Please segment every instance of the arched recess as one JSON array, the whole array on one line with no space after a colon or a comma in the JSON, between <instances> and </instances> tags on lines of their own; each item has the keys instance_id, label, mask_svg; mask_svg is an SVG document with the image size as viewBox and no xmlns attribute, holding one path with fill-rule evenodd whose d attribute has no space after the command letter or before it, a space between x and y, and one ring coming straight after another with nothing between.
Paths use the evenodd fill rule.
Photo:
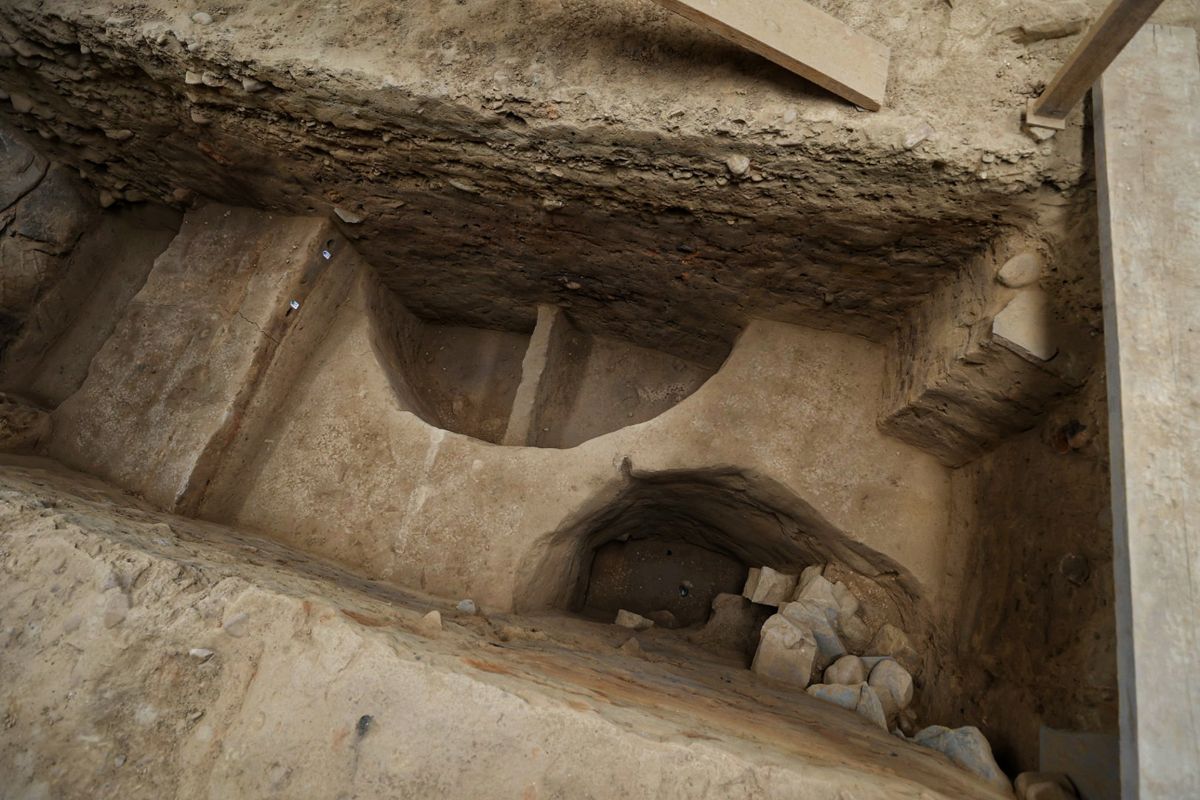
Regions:
<instances>
[{"instance_id":1,"label":"arched recess","mask_svg":"<svg viewBox=\"0 0 1200 800\"><path fill-rule=\"evenodd\" d=\"M809 503L782 484L751 470L729 467L643 472L634 470L626 460L620 479L593 497L592 501L538 543L538 553L520 573L515 602L516 610L527 612L553 609L577 612L583 609L596 556L608 543L665 540L681 541L738 562L744 569L765 565L793 575L812 564L837 564L874 582L885 593L902 620L913 629L924 628L927 620L916 579L893 559L847 536Z\"/></svg>"},{"instance_id":2,"label":"arched recess","mask_svg":"<svg viewBox=\"0 0 1200 800\"><path fill-rule=\"evenodd\" d=\"M652 419L688 397L715 373L719 364L699 364L670 353L591 333L577 328L563 309L539 305L532 333L494 330L422 321L405 307L398 296L373 273L364 276L367 305L376 353L402 406L432 425L496 444L566 449L627 426Z\"/></svg>"}]
</instances>

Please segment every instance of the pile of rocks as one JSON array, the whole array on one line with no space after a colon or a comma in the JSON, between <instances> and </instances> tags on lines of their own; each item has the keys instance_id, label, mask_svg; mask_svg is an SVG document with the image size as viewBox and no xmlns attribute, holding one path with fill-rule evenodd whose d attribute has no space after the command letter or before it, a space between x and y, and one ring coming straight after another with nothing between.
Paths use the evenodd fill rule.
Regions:
<instances>
[{"instance_id":1,"label":"pile of rocks","mask_svg":"<svg viewBox=\"0 0 1200 800\"><path fill-rule=\"evenodd\" d=\"M944 753L956 764L1007 790L1011 785L994 761L988 741L977 728L966 726L954 730L935 725L916 732L916 719L910 708L914 694L913 675L918 673L922 662L907 633L888 622L871 631L860 613L860 600L842 581L832 582L824 576L825 566L808 566L799 576L785 574L768 567L751 569L743 594L753 603L777 607L779 611L765 620L751 668L758 674L806 689L809 695L853 711L901 737Z\"/></svg>"},{"instance_id":2,"label":"pile of rocks","mask_svg":"<svg viewBox=\"0 0 1200 800\"><path fill-rule=\"evenodd\" d=\"M906 633L888 623L872 633L860 615L860 601L842 581L834 583L824 577L824 566L809 566L800 576L786 575L766 566L751 570L743 595L754 603L778 607L778 613L768 618L761 629L758 647L751 669L759 674L807 689L813 695L863 714L886 729L895 728L914 697L912 674L919 666L919 659Z\"/></svg>"}]
</instances>

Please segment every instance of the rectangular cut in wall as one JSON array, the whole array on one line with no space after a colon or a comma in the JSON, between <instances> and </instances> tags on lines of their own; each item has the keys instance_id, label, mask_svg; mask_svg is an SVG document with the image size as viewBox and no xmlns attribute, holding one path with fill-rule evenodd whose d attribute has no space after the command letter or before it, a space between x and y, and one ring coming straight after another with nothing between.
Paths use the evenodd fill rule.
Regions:
<instances>
[{"instance_id":1,"label":"rectangular cut in wall","mask_svg":"<svg viewBox=\"0 0 1200 800\"><path fill-rule=\"evenodd\" d=\"M114 331L94 359L82 387L55 411L51 454L68 464L137 492L164 509L184 509L209 482L223 450L234 440L244 421L245 412L285 341L301 326L305 301L331 264L324 254L335 238L329 222L313 218L281 218L255 211L210 205L188 214L176 239L156 260L143 288L132 299Z\"/></svg>"},{"instance_id":2,"label":"rectangular cut in wall","mask_svg":"<svg viewBox=\"0 0 1200 800\"><path fill-rule=\"evenodd\" d=\"M1050 297L1036 284L1039 256L1019 240L995 243L910 313L899 329L889 350L884 386L884 410L878 422L884 432L932 453L947 466L958 467L985 453L1009 435L1029 429L1056 399L1079 388L1087 371L1078 357L1077 333L1058 319Z\"/></svg>"}]
</instances>

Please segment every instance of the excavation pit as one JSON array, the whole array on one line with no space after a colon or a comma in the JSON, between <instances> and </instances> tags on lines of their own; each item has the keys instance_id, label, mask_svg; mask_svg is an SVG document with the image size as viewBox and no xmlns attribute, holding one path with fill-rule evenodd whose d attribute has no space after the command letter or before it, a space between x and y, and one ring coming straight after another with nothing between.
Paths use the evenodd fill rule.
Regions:
<instances>
[{"instance_id":1,"label":"excavation pit","mask_svg":"<svg viewBox=\"0 0 1200 800\"><path fill-rule=\"evenodd\" d=\"M1051 141L1033 142L1016 124L1027 96L1075 35L1023 42L1015 5L823 4L898 53L883 110L867 114L651 5L609 4L333 4L290 15L257 0L203 11L166 0L130 4L15 1L0 14L0 418L0 446L39 460L6 462L0 482L7 724L0 736L0 770L28 795L129 794L149 780L157 796L356 794L699 796L717 785L769 797L881 796L996 797L996 789L910 739L917 728L978 726L1007 774L1036 769L1041 727L1111 735L1117 723L1107 416L1090 154L1078 119ZM909 718L890 712L885 728L751 667L776 606L738 599L752 568L797 578L808 568L861 603L854 656L901 652L916 685ZM612 624L620 609L675 620L640 632ZM709 630L725 613L749 621L750 635ZM826 679L818 658L807 683Z\"/></svg>"}]
</instances>

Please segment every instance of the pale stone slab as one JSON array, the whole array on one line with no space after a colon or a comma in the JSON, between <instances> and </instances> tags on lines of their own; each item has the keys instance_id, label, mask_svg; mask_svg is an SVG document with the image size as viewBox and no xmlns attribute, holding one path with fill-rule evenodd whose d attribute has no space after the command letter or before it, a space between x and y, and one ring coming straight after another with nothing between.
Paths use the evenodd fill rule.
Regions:
<instances>
[{"instance_id":1,"label":"pale stone slab","mask_svg":"<svg viewBox=\"0 0 1200 800\"><path fill-rule=\"evenodd\" d=\"M992 332L994 339L1023 357L1035 361L1048 362L1059 352L1059 346L1048 295L1038 287L1028 287L1018 292L993 319Z\"/></svg>"},{"instance_id":2,"label":"pale stone slab","mask_svg":"<svg viewBox=\"0 0 1200 800\"><path fill-rule=\"evenodd\" d=\"M1200 797L1200 641L1200 491L1200 207L1200 76L1194 30L1150 25L1134 38L1095 86L1095 123L1108 384L1121 723L1122 797L1143 799Z\"/></svg>"}]
</instances>

